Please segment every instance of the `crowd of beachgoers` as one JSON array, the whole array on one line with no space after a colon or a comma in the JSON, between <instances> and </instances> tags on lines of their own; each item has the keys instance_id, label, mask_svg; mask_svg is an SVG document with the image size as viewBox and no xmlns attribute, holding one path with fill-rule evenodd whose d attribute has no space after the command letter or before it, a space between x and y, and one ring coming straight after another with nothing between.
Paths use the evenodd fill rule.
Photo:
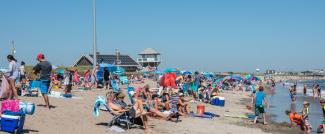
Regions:
<instances>
[{"instance_id":1,"label":"crowd of beachgoers","mask_svg":"<svg viewBox=\"0 0 325 134\"><path fill-rule=\"evenodd\" d=\"M179 122L183 117L186 118L190 116L205 118L212 118L218 115L204 111L204 106L197 104L197 111L193 112L191 103L198 103L221 106L225 105L225 99L222 92L233 91L237 91L233 93L247 93L251 99L251 103L247 108L254 112L253 116L247 117L252 119L253 124L259 123L259 117L262 116L264 125L268 125L266 118L266 109L269 105L266 100L265 89L275 90L276 82L271 76L261 78L251 74L244 75L236 74L232 74L225 76L218 76L213 73L205 72L198 72L182 71L175 68L169 68L163 71L151 70L135 75L125 76L124 70L117 66L105 64L98 64L94 69L81 72L76 69L62 69L54 72L51 63L45 60L44 54L38 54L36 59L40 62L33 68L33 74L37 76L37 79L28 78L25 69L25 63L18 64L18 61L11 55L6 56L9 62L9 69L2 72L1 97L4 100L12 99L13 100L19 100L21 96L33 96L34 92L42 95L45 103L44 107L51 109L50 101L48 95L51 94L52 90L63 91L62 98L73 98L72 90L84 90L101 89L105 91L105 96L98 96L94 108L94 116L98 116L98 110L102 110L110 112L114 117L109 125L113 126L121 122L120 118L127 119L127 126L131 124L136 124L143 127L146 132L151 132L149 124L149 118L164 120L171 122ZM308 107L309 103L305 100L303 109L301 114L294 111L286 111L292 124L300 125L302 130L309 133L311 128L308 120L309 111ZM296 89L296 85L292 85L289 91L293 102L295 101ZM325 100L319 98L323 109L325 115ZM146 80L150 80L156 83L154 87L146 83ZM314 88L320 94L320 87L316 84ZM130 85L143 85L134 87ZM126 87L122 89L122 84Z\"/></svg>"}]
</instances>

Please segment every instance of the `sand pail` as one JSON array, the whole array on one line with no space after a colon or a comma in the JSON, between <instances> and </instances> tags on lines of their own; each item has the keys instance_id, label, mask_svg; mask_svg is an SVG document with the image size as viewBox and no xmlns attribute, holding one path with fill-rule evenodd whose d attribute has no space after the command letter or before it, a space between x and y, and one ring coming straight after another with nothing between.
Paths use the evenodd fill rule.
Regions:
<instances>
[{"instance_id":1,"label":"sand pail","mask_svg":"<svg viewBox=\"0 0 325 134\"><path fill-rule=\"evenodd\" d=\"M202 115L204 114L205 110L205 106L203 105L197 105L197 114Z\"/></svg>"}]
</instances>

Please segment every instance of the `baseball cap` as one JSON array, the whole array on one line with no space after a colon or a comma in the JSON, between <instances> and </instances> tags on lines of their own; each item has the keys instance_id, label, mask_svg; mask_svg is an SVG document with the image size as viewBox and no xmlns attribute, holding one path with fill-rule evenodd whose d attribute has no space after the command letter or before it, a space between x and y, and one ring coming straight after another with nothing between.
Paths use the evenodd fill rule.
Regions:
<instances>
[{"instance_id":1,"label":"baseball cap","mask_svg":"<svg viewBox=\"0 0 325 134\"><path fill-rule=\"evenodd\" d=\"M37 59L44 59L44 54L40 53L37 55Z\"/></svg>"}]
</instances>

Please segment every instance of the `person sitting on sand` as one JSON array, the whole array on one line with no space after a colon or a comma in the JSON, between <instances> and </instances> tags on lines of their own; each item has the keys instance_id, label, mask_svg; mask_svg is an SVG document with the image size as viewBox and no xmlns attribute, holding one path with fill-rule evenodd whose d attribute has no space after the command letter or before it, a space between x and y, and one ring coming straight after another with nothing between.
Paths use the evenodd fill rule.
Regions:
<instances>
[{"instance_id":1,"label":"person sitting on sand","mask_svg":"<svg viewBox=\"0 0 325 134\"><path fill-rule=\"evenodd\" d=\"M211 98L216 97L214 96L218 96L219 88L217 85L211 92L210 97Z\"/></svg>"},{"instance_id":2,"label":"person sitting on sand","mask_svg":"<svg viewBox=\"0 0 325 134\"><path fill-rule=\"evenodd\" d=\"M304 127L304 131L308 133L310 133L310 132L312 128L310 123L309 122L309 105L310 105L308 101L304 101L303 106L302 113L302 117L304 126L302 127Z\"/></svg>"},{"instance_id":3,"label":"person sitting on sand","mask_svg":"<svg viewBox=\"0 0 325 134\"><path fill-rule=\"evenodd\" d=\"M260 86L258 90L259 90L254 97L255 103L255 112L256 118L255 116L254 124L256 124L259 114L263 114L264 125L267 125L266 118L265 108L265 104L267 104L267 102L265 96L266 96L264 92L264 87L262 86Z\"/></svg>"},{"instance_id":4,"label":"person sitting on sand","mask_svg":"<svg viewBox=\"0 0 325 134\"><path fill-rule=\"evenodd\" d=\"M189 101L185 99L185 97L184 93L180 93L179 95L179 99L178 106L179 112L182 116L186 115L190 113L190 110Z\"/></svg>"},{"instance_id":5,"label":"person sitting on sand","mask_svg":"<svg viewBox=\"0 0 325 134\"><path fill-rule=\"evenodd\" d=\"M170 107L169 103L170 97L167 91L167 89L163 89L160 96L159 97L161 101L164 105L164 109L165 108L164 110L168 110L170 109Z\"/></svg>"},{"instance_id":6,"label":"person sitting on sand","mask_svg":"<svg viewBox=\"0 0 325 134\"><path fill-rule=\"evenodd\" d=\"M144 109L148 111L146 112L152 113L154 116L162 118L167 120L168 119L168 115L166 115L159 111L159 110L155 108L155 101L153 100L144 99L142 96L143 94L143 90L140 89L135 92L134 93L133 98L134 102L140 103L143 108ZM152 96L149 97L152 98Z\"/></svg>"},{"instance_id":7,"label":"person sitting on sand","mask_svg":"<svg viewBox=\"0 0 325 134\"><path fill-rule=\"evenodd\" d=\"M300 115L296 112L293 112L289 110L286 110L285 112L288 117L289 115L289 118L291 122L291 126L296 126L294 125L301 126L302 130L304 125L303 126L302 122L303 124L302 115Z\"/></svg>"},{"instance_id":8,"label":"person sitting on sand","mask_svg":"<svg viewBox=\"0 0 325 134\"><path fill-rule=\"evenodd\" d=\"M121 113L133 110L135 111L134 119L139 118L141 118L142 123L139 124L143 124L144 129L145 131L149 131L148 123L148 119L147 115L148 113L143 110L142 107L139 106L139 103L135 103L135 104L133 107L129 106L124 102L125 94L123 93L119 93L115 94L112 91L108 92L106 96L107 96L107 104L110 108L116 112ZM130 114L130 113L131 112L127 113Z\"/></svg>"}]
</instances>

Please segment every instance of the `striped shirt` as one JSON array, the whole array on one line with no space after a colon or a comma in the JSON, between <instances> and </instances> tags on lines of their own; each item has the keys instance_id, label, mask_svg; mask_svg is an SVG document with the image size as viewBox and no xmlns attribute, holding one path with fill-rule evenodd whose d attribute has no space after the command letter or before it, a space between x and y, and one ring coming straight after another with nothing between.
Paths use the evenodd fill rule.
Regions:
<instances>
[{"instance_id":1,"label":"striped shirt","mask_svg":"<svg viewBox=\"0 0 325 134\"><path fill-rule=\"evenodd\" d=\"M177 107L179 99L179 98L178 94L172 94L170 99L171 107L171 112L175 112L174 113L178 112L178 108Z\"/></svg>"}]
</instances>

